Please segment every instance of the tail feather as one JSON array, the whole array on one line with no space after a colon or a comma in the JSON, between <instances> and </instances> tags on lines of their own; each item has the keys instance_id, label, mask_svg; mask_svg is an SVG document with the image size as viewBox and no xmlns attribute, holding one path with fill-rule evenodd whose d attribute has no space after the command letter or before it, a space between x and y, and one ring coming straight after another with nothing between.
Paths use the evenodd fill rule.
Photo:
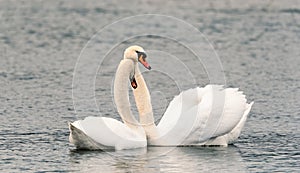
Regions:
<instances>
[{"instance_id":1,"label":"tail feather","mask_svg":"<svg viewBox=\"0 0 300 173\"><path fill-rule=\"evenodd\" d=\"M254 102L249 103L251 104L247 104L247 107L244 113L242 118L235 128L228 134L227 133L227 138L228 144L231 144L232 143L239 137L242 130L246 121L246 120Z\"/></svg>"},{"instance_id":2,"label":"tail feather","mask_svg":"<svg viewBox=\"0 0 300 173\"><path fill-rule=\"evenodd\" d=\"M74 144L77 149L87 149L91 150L108 149L110 148L106 146L104 146L96 142L91 138L84 133L83 131L78 128L73 124L69 122L69 124L68 122L70 132L69 139L70 143Z\"/></svg>"},{"instance_id":3,"label":"tail feather","mask_svg":"<svg viewBox=\"0 0 300 173\"><path fill-rule=\"evenodd\" d=\"M241 120L240 121L237 125L232 131L227 134L211 139L201 145L213 146L218 145L223 146L227 146L228 144L232 144L239 136L246 121L248 115L254 102L250 102L252 103L246 105L246 110L245 110Z\"/></svg>"}]
</instances>

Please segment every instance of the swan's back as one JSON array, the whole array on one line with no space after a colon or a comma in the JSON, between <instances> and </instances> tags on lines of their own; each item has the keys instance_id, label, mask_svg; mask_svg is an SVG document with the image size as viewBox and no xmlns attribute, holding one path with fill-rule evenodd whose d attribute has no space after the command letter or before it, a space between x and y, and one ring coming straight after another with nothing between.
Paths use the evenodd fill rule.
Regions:
<instances>
[{"instance_id":1,"label":"swan's back","mask_svg":"<svg viewBox=\"0 0 300 173\"><path fill-rule=\"evenodd\" d=\"M199 89L198 90L202 91L200 95L202 95L201 100L199 104L199 110L198 115L200 119L199 121L203 122L202 117L208 118L207 119L205 124L202 128L204 129L196 131L201 133L199 135L199 141L205 141L209 139L227 134L231 131L236 127L243 117L244 113L247 108L247 105L245 95L236 88L229 88L225 89L221 86L211 85L207 85L203 90Z\"/></svg>"},{"instance_id":2,"label":"swan's back","mask_svg":"<svg viewBox=\"0 0 300 173\"><path fill-rule=\"evenodd\" d=\"M243 93L234 88L229 88L225 89L219 85L207 85L207 87L190 89L182 92L171 101L163 117L158 125L159 132L162 139L158 142L174 143L174 145L188 145L186 144L195 145L200 144L217 137L225 135L231 132L235 127L239 125L239 129L241 129L248 114L251 108L246 102L247 101ZM248 113L245 116L244 113L249 109ZM244 119L243 123L239 123L243 120Z\"/></svg>"}]
</instances>

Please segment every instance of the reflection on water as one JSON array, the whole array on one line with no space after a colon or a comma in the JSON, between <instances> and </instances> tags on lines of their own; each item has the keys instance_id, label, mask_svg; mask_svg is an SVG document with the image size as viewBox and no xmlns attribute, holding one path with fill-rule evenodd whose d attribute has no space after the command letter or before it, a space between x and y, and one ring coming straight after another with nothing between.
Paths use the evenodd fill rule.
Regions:
<instances>
[{"instance_id":1,"label":"reflection on water","mask_svg":"<svg viewBox=\"0 0 300 173\"><path fill-rule=\"evenodd\" d=\"M229 148L217 147L150 147L147 149L125 150L119 151L109 151L105 152L97 151L90 151L74 150L70 151L70 167L79 171L86 172L96 171L97 172L103 171L110 172L147 172L151 173L162 172L204 172L223 170L230 170L234 172L247 172L238 148L234 146L227 147Z\"/></svg>"}]
</instances>

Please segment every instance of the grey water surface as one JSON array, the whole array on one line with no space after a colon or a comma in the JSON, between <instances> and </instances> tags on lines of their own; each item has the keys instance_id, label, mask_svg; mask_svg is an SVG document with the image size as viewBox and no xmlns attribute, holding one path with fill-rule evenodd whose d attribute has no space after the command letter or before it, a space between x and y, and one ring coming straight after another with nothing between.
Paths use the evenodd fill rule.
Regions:
<instances>
[{"instance_id":1,"label":"grey water surface","mask_svg":"<svg viewBox=\"0 0 300 173\"><path fill-rule=\"evenodd\" d=\"M300 1L195 1L149 1L85 1L81 0L69 1L58 0L52 1L41 1L37 0L19 1L0 0L0 160L0 172L277 172L300 172L300 48ZM182 90L211 83L204 66L199 63L191 52L174 40L152 36L142 36L131 38L111 47L118 34L131 34L122 32L125 28L115 28L109 35L111 41L95 40L99 51L107 50L107 57L101 62L95 78L94 101L99 110L90 109L86 100L73 97L72 89L75 67L82 50L95 33L114 22L124 18L141 14L159 14L178 18L195 27L211 42L222 64L226 87L238 87L247 95L247 99L255 102L241 135L235 143L227 148L219 147L188 147L170 148L151 147L144 149L117 151L78 151L68 141L69 132L67 123L89 116L104 116L119 119L112 98L111 86L117 65L121 61L123 49L133 44L140 44L147 50L159 50L163 52L149 51L149 62L153 61L152 71L146 71L144 75L151 92L154 111L157 122L172 98ZM174 64L184 62L194 78L186 74L183 68L176 68L178 81L156 69L162 64L161 68L172 71L175 67L169 64L170 57ZM138 22L130 26L132 33L142 28ZM89 52L84 55L97 56L97 52ZM163 25L158 22L154 27L159 28ZM163 32L168 33L168 28L162 28ZM94 64L87 62L87 69ZM178 35L188 34L179 31ZM75 98L78 105L72 104ZM173 54L177 57L172 59Z\"/></svg>"}]
</instances>

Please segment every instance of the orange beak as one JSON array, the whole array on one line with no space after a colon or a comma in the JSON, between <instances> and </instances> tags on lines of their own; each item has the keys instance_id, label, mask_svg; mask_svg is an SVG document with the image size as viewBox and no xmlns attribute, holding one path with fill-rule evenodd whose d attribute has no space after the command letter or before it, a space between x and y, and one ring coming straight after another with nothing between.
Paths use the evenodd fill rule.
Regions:
<instances>
[{"instance_id":1,"label":"orange beak","mask_svg":"<svg viewBox=\"0 0 300 173\"><path fill-rule=\"evenodd\" d=\"M141 64L146 68L149 70L151 70L151 67L147 61L146 62L146 57L147 57L145 53L141 52L139 52L138 55L138 59Z\"/></svg>"}]
</instances>

